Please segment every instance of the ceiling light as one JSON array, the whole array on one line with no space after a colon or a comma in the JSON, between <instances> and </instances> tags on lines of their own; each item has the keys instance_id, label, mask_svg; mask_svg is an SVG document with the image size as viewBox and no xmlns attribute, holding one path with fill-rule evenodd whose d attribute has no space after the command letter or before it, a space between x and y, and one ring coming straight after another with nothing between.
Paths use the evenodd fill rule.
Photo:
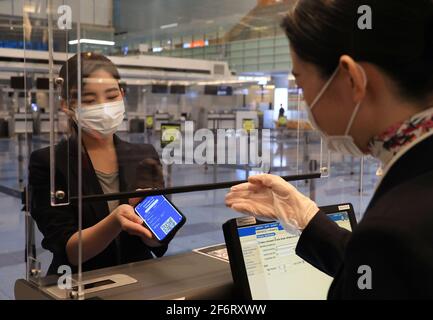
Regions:
<instances>
[{"instance_id":1,"label":"ceiling light","mask_svg":"<svg viewBox=\"0 0 433 320\"><path fill-rule=\"evenodd\" d=\"M114 46L115 44L115 42L113 41L99 40L93 39L80 39L80 43L92 44L103 45ZM70 45L74 45L78 44L78 40L72 40L68 42Z\"/></svg>"},{"instance_id":2,"label":"ceiling light","mask_svg":"<svg viewBox=\"0 0 433 320\"><path fill-rule=\"evenodd\" d=\"M163 29L174 28L178 26L178 23L171 23L173 24L169 24L160 26L160 29Z\"/></svg>"}]
</instances>

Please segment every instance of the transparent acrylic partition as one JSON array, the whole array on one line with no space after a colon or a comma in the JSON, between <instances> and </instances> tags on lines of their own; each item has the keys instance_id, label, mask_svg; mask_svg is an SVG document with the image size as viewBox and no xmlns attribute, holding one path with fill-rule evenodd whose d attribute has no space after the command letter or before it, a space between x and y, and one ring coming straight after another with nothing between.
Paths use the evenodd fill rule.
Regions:
<instances>
[{"instance_id":1,"label":"transparent acrylic partition","mask_svg":"<svg viewBox=\"0 0 433 320\"><path fill-rule=\"evenodd\" d=\"M26 48L26 42L32 38L33 34L32 21L31 19L38 16L43 19L47 17L46 12L41 12L35 5L28 3L24 3L22 15L23 17L23 48L22 52L23 62L22 74L23 80L22 94L17 94L25 99L19 100L17 107L13 109L14 129L14 134L19 144L19 152L21 155L23 150L21 147L23 141L27 152L27 164L32 150L32 140L35 135L33 121L31 105L32 101L32 89L33 85L29 78L32 74L27 62L28 52ZM35 224L30 214L30 192L28 192L31 188L24 189L24 185L20 185L20 190L26 191L24 195L25 206L26 254L26 278L39 286L42 275L42 263L40 257L43 253L37 250ZM22 177L26 167L23 162L19 171L19 176ZM47 20L41 25L41 29L47 31ZM15 88L15 86L11 84L11 88ZM45 67L49 67L46 63Z\"/></svg>"},{"instance_id":2,"label":"transparent acrylic partition","mask_svg":"<svg viewBox=\"0 0 433 320\"><path fill-rule=\"evenodd\" d=\"M194 17L182 25L184 36L172 34L177 28L148 28L141 23L156 14L156 7L144 1L139 3L141 10L122 12L131 6L119 6L114 27L110 1L41 0L25 2L25 37L44 40L46 52L35 53L30 47L24 50L25 56L44 56L43 73L49 80L47 88L37 91L46 95L45 122L48 129L39 135L34 132L28 143L35 149L48 147L44 155L47 182L34 185L27 198L28 240L32 240L32 233L39 229L55 238L56 233L44 226L50 213L70 214L72 218L68 223L68 239L75 231L78 239L70 284L59 291L59 283L47 284L44 278L51 261L43 262L32 248L40 246L40 239L28 246L28 280L43 286L51 295L65 299L86 297L83 285L88 279L87 271L162 256L158 252L138 241L134 242L134 250L144 256L134 258L125 249L127 234L123 231L94 259L83 259L82 232L105 218L120 205L138 201L124 196L140 189L184 188L195 191L167 195L187 217L187 222L170 243L165 255L176 254L223 241L221 223L239 214L225 207L223 199L229 187L212 189L206 186L245 180L253 174L270 173L282 176L303 175L294 184L306 194L316 198L315 178L326 177L330 173L329 155L318 134L308 123L301 92L291 83L283 94L286 116L285 122L279 123L274 81L270 76L250 77L253 67L268 73L280 69L288 76L290 64L288 41L279 25L281 11L287 11L292 5L287 1L275 3L261 2L252 10L245 8L229 17L219 18L210 24L202 17ZM121 32L125 17L142 29L134 35ZM64 277L70 264L57 263L50 273ZM31 196L36 191L43 192L46 200L39 211ZM63 238L50 247L49 236L42 245L53 250L66 250ZM99 157L93 146L108 142L109 153ZM103 182L110 177L116 181L107 188ZM258 25L250 29L244 22L244 18ZM92 123L91 112L98 109L97 120ZM27 72L34 72L32 64L27 63ZM39 228L35 228L31 218L35 218ZM64 63L78 53L74 61ZM31 105L27 105L26 113L30 114ZM125 110L123 120L118 114ZM205 22L204 28L196 27Z\"/></svg>"},{"instance_id":3,"label":"transparent acrylic partition","mask_svg":"<svg viewBox=\"0 0 433 320\"><path fill-rule=\"evenodd\" d=\"M79 34L80 23L73 14L79 12L79 1L38 0L34 1L24 0L23 5L23 67L24 79L30 79L24 82L25 104L15 112L15 134L19 142L24 137L28 151L27 158L29 170L25 196L26 220L26 244L27 280L41 287L60 286L65 283L65 295L67 299L77 278L69 276L81 268L63 262L59 263L58 257L64 254L67 239L62 234L67 224L77 232L79 219L77 208L78 198L74 203L72 199L77 196L78 171L76 158L79 154L76 142L73 138L74 130L71 107L76 99L74 95L81 85L76 79L80 67L78 63L69 65L61 70L67 60L74 54L76 49L68 43ZM24 119L24 130L18 120ZM75 87L68 83L75 78ZM71 173L75 173L75 181ZM67 219L63 220L66 215L69 215Z\"/></svg>"},{"instance_id":4,"label":"transparent acrylic partition","mask_svg":"<svg viewBox=\"0 0 433 320\"><path fill-rule=\"evenodd\" d=\"M308 106L305 101L302 89L294 88L299 94L294 98L297 99L298 124L297 133L299 142L297 148L298 172L320 172L322 177L328 177L330 173L330 154L320 134L316 128L314 128L308 118L308 113L306 109Z\"/></svg>"},{"instance_id":5,"label":"transparent acrylic partition","mask_svg":"<svg viewBox=\"0 0 433 320\"><path fill-rule=\"evenodd\" d=\"M325 178L329 177L330 171L330 154L327 149L319 132L313 127L308 118L307 105L304 99L302 89L297 87L291 76L289 76L288 102L286 119L277 124L277 134L276 139L278 144L279 162L282 167L288 166L290 174L301 175L319 173L321 178ZM317 179L296 180L293 184L301 191L315 200L317 192ZM286 163L284 163L283 156L284 152L287 153L286 158ZM274 174L279 174L277 170Z\"/></svg>"},{"instance_id":6,"label":"transparent acrylic partition","mask_svg":"<svg viewBox=\"0 0 433 320\"><path fill-rule=\"evenodd\" d=\"M120 30L125 18L143 28L137 34L137 40L131 35L114 32L110 26L93 30L86 29L85 23L107 24L101 17L105 9L103 1L81 2L81 40L79 51L85 52L82 63L82 110L95 103L86 94L92 91L113 91L104 98L111 98L110 106L117 105L118 98L113 80L117 80L124 95L125 117L114 136L114 145L116 150L119 184L117 189L106 190L97 186L96 179L100 179L102 168L95 167L92 173L83 165L80 183L83 187L82 213L86 215L87 206L97 207L100 215L107 215L128 200L117 194L150 188L184 188L245 180L252 174L271 173L283 176L307 174L320 172L320 168L328 168L320 147L320 138L306 127L305 120L298 110L300 98L295 97L291 119L293 127L275 128L278 118L274 113L270 119L271 126L263 126L263 117L274 97L271 77L237 77L234 63L229 61L225 52L230 51L233 56L246 56L245 60L260 61L258 57L248 57L253 52L260 52L259 48L275 44L274 38L278 21L272 17L256 20L266 25L254 29L269 30L267 34L239 32L227 26L227 21L217 20L204 31L194 27L202 17L196 17L182 25L184 37L169 34L177 28L146 28L140 23L157 14L157 7L143 2L140 12L122 12L128 6L121 6L117 17ZM225 190L198 190L168 196L188 218L187 223L170 243L167 254L177 254L222 238L221 225L224 219L238 215L224 206ZM82 156L87 158L88 128L82 128ZM244 29L240 16L249 16L249 9L227 19ZM283 33L278 30L278 39L286 40L279 49L289 59L288 43ZM315 192L310 186L310 179L304 178L298 184L308 192ZM98 72L92 66L96 58L104 72ZM288 3L277 5L276 10L287 10ZM278 66L289 67L286 60ZM267 11L260 3L257 9ZM114 199L101 198L113 194ZM103 60L102 55L109 58L111 62ZM276 61L277 56L266 57ZM156 42L147 39L160 38ZM140 33L146 34L140 39ZM231 39L227 44L224 39Z\"/></svg>"}]
</instances>

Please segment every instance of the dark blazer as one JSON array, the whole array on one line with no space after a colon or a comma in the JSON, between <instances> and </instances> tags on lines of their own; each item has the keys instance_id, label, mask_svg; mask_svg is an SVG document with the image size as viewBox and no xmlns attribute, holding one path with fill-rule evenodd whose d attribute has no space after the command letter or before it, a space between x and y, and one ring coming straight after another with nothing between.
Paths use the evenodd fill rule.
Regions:
<instances>
[{"instance_id":1,"label":"dark blazer","mask_svg":"<svg viewBox=\"0 0 433 320\"><path fill-rule=\"evenodd\" d=\"M70 265L66 253L66 244L68 240L78 229L78 207L77 202L71 201L68 205L52 206L50 196L50 164L49 147L32 152L30 157L29 172L30 212L43 236L42 247L53 253L53 259L47 274L55 274L60 265ZM121 140L115 135L114 140L118 160L119 176L119 191L132 191L138 188L157 187L163 187L163 180L161 166L158 156L153 146L145 144L132 144ZM146 246L139 237L130 235L122 231L117 238L103 251L93 258L83 263L83 271L90 270L153 258L152 252L158 257L163 255L167 249L167 246L154 249ZM78 162L77 141L73 138L60 141L55 147L55 189L64 191L66 195L64 202L70 197L77 195L78 173ZM87 152L84 150L82 154L82 191L84 195L102 194L103 192ZM88 203L84 201L82 208L82 219L83 229L93 226L106 217L109 213L108 205L106 201ZM127 203L127 200L121 200L120 203ZM72 266L72 271L76 271L76 267Z\"/></svg>"},{"instance_id":2,"label":"dark blazer","mask_svg":"<svg viewBox=\"0 0 433 320\"><path fill-rule=\"evenodd\" d=\"M297 248L298 255L334 278L328 294L328 299L402 299L433 298L433 136L420 142L403 155L391 168L376 191L361 221L355 230L351 233L339 227L320 212L311 221L301 235ZM371 289L360 289L357 283L366 284L365 278L361 278L366 272L358 269L364 265L371 267Z\"/></svg>"}]
</instances>

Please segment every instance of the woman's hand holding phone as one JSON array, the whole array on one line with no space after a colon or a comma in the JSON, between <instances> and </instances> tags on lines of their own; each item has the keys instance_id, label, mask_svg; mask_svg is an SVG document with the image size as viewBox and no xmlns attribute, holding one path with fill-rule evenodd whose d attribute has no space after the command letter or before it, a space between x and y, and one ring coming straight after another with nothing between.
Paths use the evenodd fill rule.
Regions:
<instances>
[{"instance_id":1,"label":"woman's hand holding phone","mask_svg":"<svg viewBox=\"0 0 433 320\"><path fill-rule=\"evenodd\" d=\"M135 214L134 209L131 205L123 204L119 206L111 213L115 218L119 225L121 229L131 235L139 236L146 245L150 247L158 247L162 245L156 240L154 236L149 229L143 226L143 222L140 217Z\"/></svg>"}]
</instances>

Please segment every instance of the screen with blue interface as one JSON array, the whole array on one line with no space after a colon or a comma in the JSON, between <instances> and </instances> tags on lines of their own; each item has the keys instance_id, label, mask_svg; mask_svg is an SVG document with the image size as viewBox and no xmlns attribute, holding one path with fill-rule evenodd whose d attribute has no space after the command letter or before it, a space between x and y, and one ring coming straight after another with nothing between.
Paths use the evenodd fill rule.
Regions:
<instances>
[{"instance_id":1,"label":"screen with blue interface","mask_svg":"<svg viewBox=\"0 0 433 320\"><path fill-rule=\"evenodd\" d=\"M332 281L331 277L317 269L296 255L295 249L300 236L294 236L286 232L278 222L274 222L264 224L238 228L239 236L249 284L252 298L255 300L292 300L311 299L315 300L326 299L328 290ZM341 227L351 230L350 220L347 212L332 213L327 216Z\"/></svg>"},{"instance_id":2,"label":"screen with blue interface","mask_svg":"<svg viewBox=\"0 0 433 320\"><path fill-rule=\"evenodd\" d=\"M142 202L138 204L135 208L136 213L140 216L158 240L162 240L172 231L174 227L182 221L182 216L165 197L161 195L155 196L149 196L145 198Z\"/></svg>"}]
</instances>

